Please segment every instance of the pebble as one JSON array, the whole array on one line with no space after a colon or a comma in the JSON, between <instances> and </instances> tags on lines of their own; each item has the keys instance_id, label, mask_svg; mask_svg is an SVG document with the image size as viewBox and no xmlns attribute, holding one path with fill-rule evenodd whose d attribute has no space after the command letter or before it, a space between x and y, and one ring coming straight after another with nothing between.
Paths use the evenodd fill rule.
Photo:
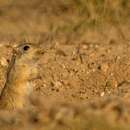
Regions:
<instances>
[{"instance_id":1,"label":"pebble","mask_svg":"<svg viewBox=\"0 0 130 130\"><path fill-rule=\"evenodd\" d=\"M102 98L105 94L105 92L102 92L100 95Z\"/></svg>"}]
</instances>

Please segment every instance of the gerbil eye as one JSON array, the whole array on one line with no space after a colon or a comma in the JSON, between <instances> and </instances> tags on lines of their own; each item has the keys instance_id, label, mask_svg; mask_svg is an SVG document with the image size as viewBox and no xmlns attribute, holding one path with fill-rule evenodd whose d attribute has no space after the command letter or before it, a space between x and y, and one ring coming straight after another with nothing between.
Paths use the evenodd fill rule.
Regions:
<instances>
[{"instance_id":1,"label":"gerbil eye","mask_svg":"<svg viewBox=\"0 0 130 130\"><path fill-rule=\"evenodd\" d=\"M19 45L18 44L17 49L22 53L27 52L31 49L32 45L29 43L23 43Z\"/></svg>"},{"instance_id":2,"label":"gerbil eye","mask_svg":"<svg viewBox=\"0 0 130 130\"><path fill-rule=\"evenodd\" d=\"M27 45L26 44L23 48L24 51L28 51L30 48L31 47Z\"/></svg>"}]
</instances>

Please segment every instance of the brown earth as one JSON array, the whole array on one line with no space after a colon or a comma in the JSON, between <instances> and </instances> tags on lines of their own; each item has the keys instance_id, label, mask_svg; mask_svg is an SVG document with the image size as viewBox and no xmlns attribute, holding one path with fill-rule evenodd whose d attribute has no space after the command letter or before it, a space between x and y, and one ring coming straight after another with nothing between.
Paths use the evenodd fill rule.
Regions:
<instances>
[{"instance_id":1,"label":"brown earth","mask_svg":"<svg viewBox=\"0 0 130 130\"><path fill-rule=\"evenodd\" d=\"M1 0L0 9L0 39L1 43L0 50L0 74L1 78L0 80L1 90L6 80L6 72L12 53L8 45L18 44L24 41L36 43L43 50L38 62L40 70L39 77L34 82L35 86L34 91L30 97L30 105L27 105L24 110L19 110L11 113L3 110L0 111L0 129L3 130L69 130L130 130L130 100L129 102L130 95L130 27L130 2L122 0L117 1L105 0L85 0L73 0L67 1L61 0L51 1L43 0L21 1L11 0L5 1Z\"/></svg>"}]
</instances>

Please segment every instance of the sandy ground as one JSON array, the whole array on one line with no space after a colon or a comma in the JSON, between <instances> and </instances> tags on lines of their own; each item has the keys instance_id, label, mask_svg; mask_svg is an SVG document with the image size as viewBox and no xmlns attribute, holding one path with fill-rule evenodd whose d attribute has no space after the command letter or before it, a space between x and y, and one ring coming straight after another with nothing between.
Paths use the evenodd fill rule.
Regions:
<instances>
[{"instance_id":1,"label":"sandy ground","mask_svg":"<svg viewBox=\"0 0 130 130\"><path fill-rule=\"evenodd\" d=\"M58 1L54 2L51 0L49 4L46 0L42 2L33 0L32 3L25 1L18 2L14 0L13 2L9 1L1 2L0 17L1 26L0 27L0 91L1 91L6 80L6 73L12 52L12 51L8 45L12 46L23 41L32 42L38 46L43 50L38 62L39 68L39 77L33 81L35 85L34 90L29 99L31 104L27 104L24 110L18 110L10 113L10 112L2 110L0 112L0 129L3 130L69 130L129 130L130 128L130 80L130 27L128 14L130 5L129 2L124 3L125 9L121 8L120 2L122 2L122 0L116 2L106 1L103 5L105 9L105 17L99 15L94 5L95 0L91 4L91 1L87 3L89 12L91 14L81 14L85 9L83 2L79 1L79 5L73 1L71 2ZM102 4L99 3L100 6L102 11ZM108 10L115 11L113 12L108 12ZM99 5L99 14L101 10Z\"/></svg>"}]
</instances>

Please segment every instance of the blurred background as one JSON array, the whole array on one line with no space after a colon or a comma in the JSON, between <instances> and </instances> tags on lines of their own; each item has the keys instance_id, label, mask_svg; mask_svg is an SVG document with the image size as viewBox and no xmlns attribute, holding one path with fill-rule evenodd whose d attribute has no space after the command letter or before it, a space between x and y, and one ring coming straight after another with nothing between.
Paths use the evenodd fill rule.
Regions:
<instances>
[{"instance_id":1,"label":"blurred background","mask_svg":"<svg viewBox=\"0 0 130 130\"><path fill-rule=\"evenodd\" d=\"M109 39L117 39L120 41L125 40L123 41L129 42L130 40L130 11L130 1L128 0L70 0L48 0L50 1L44 0L21 0L23 1L17 0L0 0L0 39L7 39L7 37L13 39L26 39L38 41L40 40L45 41L52 42L55 40L61 43L68 44L74 42L89 41L89 40L98 42L109 42Z\"/></svg>"}]
</instances>

